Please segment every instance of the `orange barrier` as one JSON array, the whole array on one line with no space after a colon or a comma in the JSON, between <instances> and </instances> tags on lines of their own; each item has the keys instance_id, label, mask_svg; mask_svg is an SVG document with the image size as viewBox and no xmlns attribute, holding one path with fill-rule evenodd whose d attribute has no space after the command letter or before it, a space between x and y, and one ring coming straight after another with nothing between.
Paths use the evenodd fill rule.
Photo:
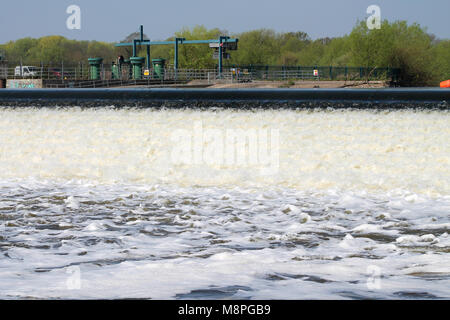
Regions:
<instances>
[{"instance_id":1,"label":"orange barrier","mask_svg":"<svg viewBox=\"0 0 450 320\"><path fill-rule=\"evenodd\" d=\"M450 88L450 80L445 80L447 81L443 81L440 83L440 87L443 88Z\"/></svg>"}]
</instances>

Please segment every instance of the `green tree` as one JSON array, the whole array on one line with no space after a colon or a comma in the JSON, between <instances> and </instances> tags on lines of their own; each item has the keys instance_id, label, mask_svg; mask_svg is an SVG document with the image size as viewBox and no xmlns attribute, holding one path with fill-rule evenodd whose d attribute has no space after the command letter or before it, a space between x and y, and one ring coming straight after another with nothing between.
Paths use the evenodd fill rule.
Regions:
<instances>
[{"instance_id":1,"label":"green tree","mask_svg":"<svg viewBox=\"0 0 450 320\"><path fill-rule=\"evenodd\" d=\"M450 79L450 40L438 40L432 35L428 34L426 29L417 24L409 24L405 21L388 22L384 20L380 29L368 30L365 21L358 21L349 35L341 37L312 40L306 33L300 31L296 32L278 33L270 29L259 29L231 35L239 39L238 50L229 52L232 58L224 64L245 65L326 66L362 66L371 69L377 67L401 68L400 80L402 85L438 85L439 81ZM114 43L95 41L82 41L70 40L60 36L48 36L37 39L25 38L0 45L11 65L21 62L32 65L40 63L58 65L62 62L66 65L81 62L87 63L89 57L102 57L105 64L114 61L119 54L129 58L132 52L131 47L115 47ZM179 67L196 69L215 68L219 62L213 58L213 50L206 44L192 45L183 44L179 48ZM202 25L191 28L184 28L174 35L188 40L199 39L215 39L228 33L219 29L208 29ZM174 45L162 45L151 47L151 57L168 59L168 66L173 65ZM130 42L139 37L140 33L132 33L123 41ZM146 46L138 47L138 56L146 56ZM174 40L173 36L166 40Z\"/></svg>"},{"instance_id":2,"label":"green tree","mask_svg":"<svg viewBox=\"0 0 450 320\"><path fill-rule=\"evenodd\" d=\"M31 50L37 46L38 40L31 38L25 38L9 42L4 45L4 49L6 56L9 61L16 62L20 62L20 60L26 61L30 59L31 54Z\"/></svg>"},{"instance_id":3,"label":"green tree","mask_svg":"<svg viewBox=\"0 0 450 320\"><path fill-rule=\"evenodd\" d=\"M436 86L437 82L446 80L450 79L450 40L444 40L438 42L433 49L433 54L434 60L433 65L433 69L436 73Z\"/></svg>"},{"instance_id":4,"label":"green tree","mask_svg":"<svg viewBox=\"0 0 450 320\"><path fill-rule=\"evenodd\" d=\"M313 41L306 46L303 50L298 53L299 60L299 64L303 66L315 66L320 64L320 60L324 53L326 46L329 41L327 40L322 39L318 39L318 40Z\"/></svg>"},{"instance_id":5,"label":"green tree","mask_svg":"<svg viewBox=\"0 0 450 320\"><path fill-rule=\"evenodd\" d=\"M280 48L277 41L277 35L273 30L267 29L260 29L239 34L239 49L235 52L232 53L232 58L231 63L245 65L267 65L276 64L280 53Z\"/></svg>"},{"instance_id":6,"label":"green tree","mask_svg":"<svg viewBox=\"0 0 450 320\"><path fill-rule=\"evenodd\" d=\"M39 39L37 46L33 47L30 51L30 60L35 64L39 63L42 61L51 64L60 63L65 60L66 56L68 40L61 36L48 36Z\"/></svg>"},{"instance_id":7,"label":"green tree","mask_svg":"<svg viewBox=\"0 0 450 320\"><path fill-rule=\"evenodd\" d=\"M87 55L90 57L102 57L105 64L113 61L117 58L115 48L113 44L102 42L95 41L91 41L88 45L87 50Z\"/></svg>"},{"instance_id":8,"label":"green tree","mask_svg":"<svg viewBox=\"0 0 450 320\"><path fill-rule=\"evenodd\" d=\"M321 57L319 61L319 65L330 66L345 66L349 65L351 57L349 50L349 36L343 36L345 37L334 38L330 41L328 45L325 46Z\"/></svg>"},{"instance_id":9,"label":"green tree","mask_svg":"<svg viewBox=\"0 0 450 320\"><path fill-rule=\"evenodd\" d=\"M436 75L432 68L433 54L432 49L434 37L428 34L425 29L416 24L408 25L406 21L398 21L390 23L387 20L383 21L380 29L369 30L364 22L359 22L355 27L349 36L351 57L351 63L356 66L372 67L394 67L401 68L400 80L403 85L424 85L429 84L435 81Z\"/></svg>"},{"instance_id":10,"label":"green tree","mask_svg":"<svg viewBox=\"0 0 450 320\"><path fill-rule=\"evenodd\" d=\"M279 44L280 50L279 59L277 60L277 64L292 66L298 65L299 61L299 57L298 54L308 46L311 42L310 38L306 33L302 32L289 32L277 35L277 41Z\"/></svg>"},{"instance_id":11,"label":"green tree","mask_svg":"<svg viewBox=\"0 0 450 320\"><path fill-rule=\"evenodd\" d=\"M209 46L204 44L198 44L194 45L190 44L191 45L183 45L179 47L179 67L187 69L203 69L214 68L218 62L213 59L213 49L209 48ZM227 35L227 31L222 31L217 28L209 30L206 27L199 25L192 28L183 28L180 32L176 32L174 36L184 38L187 40L200 40L217 39L222 35ZM168 51L170 57L174 57L174 48L170 47Z\"/></svg>"}]
</instances>

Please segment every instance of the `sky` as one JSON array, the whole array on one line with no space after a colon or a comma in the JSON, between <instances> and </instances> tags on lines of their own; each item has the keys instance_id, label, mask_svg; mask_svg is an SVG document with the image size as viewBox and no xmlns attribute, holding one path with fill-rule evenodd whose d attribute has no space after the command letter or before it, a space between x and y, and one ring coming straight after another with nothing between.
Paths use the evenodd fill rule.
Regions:
<instances>
[{"instance_id":1,"label":"sky","mask_svg":"<svg viewBox=\"0 0 450 320\"><path fill-rule=\"evenodd\" d=\"M370 15L365 12L370 5L378 5L381 10L381 18L391 21L406 20L410 23L416 22L441 39L450 39L450 0L269 0L120 0L18 0L10 1L2 0L0 4L0 43L25 37L37 38L48 35L61 35L70 39L118 42L134 31L138 31L139 25L143 24L147 35L152 40L166 39L184 27L192 27L196 25L203 25L208 28L217 28L233 33L237 33L262 28L269 28L279 32L300 31L307 32L312 39L341 36L349 33L358 19L365 20ZM66 11L70 5L78 5L81 11L81 25L79 30L69 30L65 24L70 15Z\"/></svg>"}]
</instances>

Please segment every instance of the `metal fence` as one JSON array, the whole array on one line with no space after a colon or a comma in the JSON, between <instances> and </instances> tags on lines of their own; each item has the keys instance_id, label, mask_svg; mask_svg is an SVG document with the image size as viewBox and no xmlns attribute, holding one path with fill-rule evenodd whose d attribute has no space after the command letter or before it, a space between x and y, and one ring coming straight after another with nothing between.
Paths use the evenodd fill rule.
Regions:
<instances>
[{"instance_id":1,"label":"metal fence","mask_svg":"<svg viewBox=\"0 0 450 320\"><path fill-rule=\"evenodd\" d=\"M103 78L98 80L90 80L86 79L82 80L78 79L67 79L62 81L54 79L43 79L44 86L48 88L92 88L109 87L132 86L161 86L185 84L190 81L199 80L199 84L190 84L193 85L203 86L220 82L225 83L232 83L240 81L229 72L225 72L220 75L216 70L177 70L169 69L164 71L164 73L159 76L153 75L147 76L143 76L139 79L134 79L127 77L120 79Z\"/></svg>"},{"instance_id":2,"label":"metal fence","mask_svg":"<svg viewBox=\"0 0 450 320\"><path fill-rule=\"evenodd\" d=\"M100 86L100 81L103 85L128 85L133 81L160 83L183 83L195 80L199 80L207 83L226 82L248 82L254 80L270 80L274 81L299 80L388 80L394 81L398 80L400 70L392 68L381 68L317 66L308 67L300 66L295 67L279 66L230 66L224 67L223 72L219 73L217 69L179 69L167 68L163 70L147 70L143 67L139 75L128 63L119 67L105 64L100 66L95 77L89 64L81 63L69 65L61 63L60 65L47 65L43 64L36 66L23 64L14 66L0 68L0 79L3 73L4 78L13 79L44 79L51 87L70 82L72 86L81 87Z\"/></svg>"},{"instance_id":3,"label":"metal fence","mask_svg":"<svg viewBox=\"0 0 450 320\"><path fill-rule=\"evenodd\" d=\"M400 73L400 69L386 67L382 68L370 67L351 67L345 66L341 67L327 66L280 66L258 65L238 66L237 68L251 75L252 79L259 80L287 80L291 79L302 80L388 80L397 81Z\"/></svg>"},{"instance_id":4,"label":"metal fence","mask_svg":"<svg viewBox=\"0 0 450 320\"><path fill-rule=\"evenodd\" d=\"M139 75L129 66L125 65L118 69L118 71L113 71L110 65L104 65L100 66L98 73L94 78L91 69L87 65L56 67L43 65L39 67L22 65L23 66L10 67L5 70L8 79L31 79L58 80L62 82L67 81L80 80L99 80L103 81L118 80L126 81L133 80L159 80L163 81L170 80L188 81L195 80L204 80L210 82L215 81L219 79L233 81L237 79L237 74L228 70L224 71L220 75L217 69L180 69L176 70L171 68L165 69L159 72L153 69L148 70L142 69Z\"/></svg>"},{"instance_id":5,"label":"metal fence","mask_svg":"<svg viewBox=\"0 0 450 320\"><path fill-rule=\"evenodd\" d=\"M89 65L85 64L73 65L64 66L66 65L42 65L38 66L32 65L24 65L18 65L14 67L8 66L7 73L8 79L57 79L61 80L78 79L90 79L90 72Z\"/></svg>"},{"instance_id":6,"label":"metal fence","mask_svg":"<svg viewBox=\"0 0 450 320\"><path fill-rule=\"evenodd\" d=\"M8 70L6 65L4 65L0 60L0 79L7 79L8 75Z\"/></svg>"},{"instance_id":7,"label":"metal fence","mask_svg":"<svg viewBox=\"0 0 450 320\"><path fill-rule=\"evenodd\" d=\"M0 80L6 79L7 78L8 70L7 72L8 65L6 59L5 61L5 56L3 51L0 50ZM3 83L4 82L0 83L3 84Z\"/></svg>"}]
</instances>

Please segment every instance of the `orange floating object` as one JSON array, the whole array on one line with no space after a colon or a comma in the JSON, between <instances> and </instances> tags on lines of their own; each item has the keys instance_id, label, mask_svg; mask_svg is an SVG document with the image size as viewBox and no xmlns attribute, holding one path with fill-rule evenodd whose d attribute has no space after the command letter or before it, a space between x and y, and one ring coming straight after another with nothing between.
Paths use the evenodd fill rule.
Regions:
<instances>
[{"instance_id":1,"label":"orange floating object","mask_svg":"<svg viewBox=\"0 0 450 320\"><path fill-rule=\"evenodd\" d=\"M445 80L447 81L443 81L440 83L440 87L443 88L450 88L450 80Z\"/></svg>"}]
</instances>

